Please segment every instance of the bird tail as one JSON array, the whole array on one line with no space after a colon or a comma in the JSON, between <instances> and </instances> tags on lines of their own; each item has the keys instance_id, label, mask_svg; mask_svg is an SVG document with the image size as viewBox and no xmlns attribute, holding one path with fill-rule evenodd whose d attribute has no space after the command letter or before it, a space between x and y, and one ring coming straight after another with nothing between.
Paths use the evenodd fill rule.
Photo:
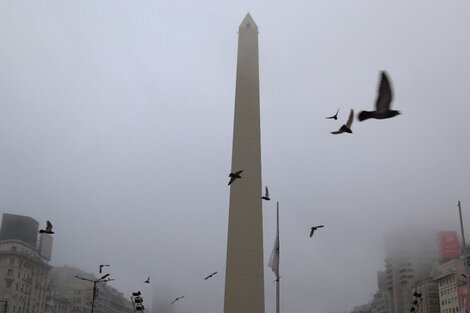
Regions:
<instances>
[{"instance_id":1,"label":"bird tail","mask_svg":"<svg viewBox=\"0 0 470 313\"><path fill-rule=\"evenodd\" d=\"M361 111L358 116L359 121L362 121L367 119L372 118L373 114L373 112L365 111Z\"/></svg>"}]
</instances>

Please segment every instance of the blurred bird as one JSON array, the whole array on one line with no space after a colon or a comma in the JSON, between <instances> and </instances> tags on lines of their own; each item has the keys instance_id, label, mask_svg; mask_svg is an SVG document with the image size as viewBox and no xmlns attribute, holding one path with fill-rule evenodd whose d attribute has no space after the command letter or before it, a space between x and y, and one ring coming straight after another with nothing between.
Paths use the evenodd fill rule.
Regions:
<instances>
[{"instance_id":1,"label":"blurred bird","mask_svg":"<svg viewBox=\"0 0 470 313\"><path fill-rule=\"evenodd\" d=\"M150 282L150 277L148 277L148 279L143 283L145 283L149 284Z\"/></svg>"},{"instance_id":2,"label":"blurred bird","mask_svg":"<svg viewBox=\"0 0 470 313\"><path fill-rule=\"evenodd\" d=\"M107 264L105 265L99 265L99 272L101 275L102 271L103 266L104 267L108 267L111 265Z\"/></svg>"},{"instance_id":3,"label":"blurred bird","mask_svg":"<svg viewBox=\"0 0 470 313\"><path fill-rule=\"evenodd\" d=\"M275 280L274 279L273 283L276 282L280 281L281 276L279 277Z\"/></svg>"},{"instance_id":4,"label":"blurred bird","mask_svg":"<svg viewBox=\"0 0 470 313\"><path fill-rule=\"evenodd\" d=\"M390 107L393 96L389 80L385 71L381 71L381 78L379 86L378 95L375 106L376 106L376 111L363 111L359 113L358 117L359 121L363 121L370 118L379 119L385 119L393 117L397 115L402 114L398 111L394 110L390 110Z\"/></svg>"},{"instance_id":5,"label":"blurred bird","mask_svg":"<svg viewBox=\"0 0 470 313\"><path fill-rule=\"evenodd\" d=\"M183 296L179 297L178 297L171 302L171 304L172 304L181 299L185 297Z\"/></svg>"},{"instance_id":6,"label":"blurred bird","mask_svg":"<svg viewBox=\"0 0 470 313\"><path fill-rule=\"evenodd\" d=\"M217 271L213 273L204 278L204 280L206 280L212 277L218 273Z\"/></svg>"},{"instance_id":7,"label":"blurred bird","mask_svg":"<svg viewBox=\"0 0 470 313\"><path fill-rule=\"evenodd\" d=\"M270 200L268 187L266 185L265 188L265 195L261 198L268 201Z\"/></svg>"},{"instance_id":8,"label":"blurred bird","mask_svg":"<svg viewBox=\"0 0 470 313\"><path fill-rule=\"evenodd\" d=\"M349 117L346 123L347 124L342 125L340 129L338 131L332 132L330 133L333 134L340 134L345 132L350 133L352 133L351 127L354 117L354 111L355 110L351 109Z\"/></svg>"},{"instance_id":9,"label":"blurred bird","mask_svg":"<svg viewBox=\"0 0 470 313\"><path fill-rule=\"evenodd\" d=\"M230 173L229 178L230 176L230 180L228 184L229 185L231 185L236 179L241 178L243 178L239 175L244 171L242 170L240 170L234 173Z\"/></svg>"},{"instance_id":10,"label":"blurred bird","mask_svg":"<svg viewBox=\"0 0 470 313\"><path fill-rule=\"evenodd\" d=\"M335 115L328 117L325 118L328 119L332 119L337 120L337 116L338 116L339 109L338 109Z\"/></svg>"},{"instance_id":11,"label":"blurred bird","mask_svg":"<svg viewBox=\"0 0 470 313\"><path fill-rule=\"evenodd\" d=\"M47 221L47 225L45 230L41 229L39 232L39 233L54 234L53 230L52 232L52 227L53 227L50 221Z\"/></svg>"},{"instance_id":12,"label":"blurred bird","mask_svg":"<svg viewBox=\"0 0 470 313\"><path fill-rule=\"evenodd\" d=\"M311 226L310 237L312 237L315 231L316 230L320 228L324 227L324 225L320 225L312 227Z\"/></svg>"}]
</instances>

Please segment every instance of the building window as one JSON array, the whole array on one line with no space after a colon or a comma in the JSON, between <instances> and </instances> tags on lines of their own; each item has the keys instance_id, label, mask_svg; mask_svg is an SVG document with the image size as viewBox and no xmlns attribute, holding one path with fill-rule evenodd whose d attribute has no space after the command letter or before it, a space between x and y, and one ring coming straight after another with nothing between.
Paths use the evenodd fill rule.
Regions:
<instances>
[{"instance_id":1,"label":"building window","mask_svg":"<svg viewBox=\"0 0 470 313\"><path fill-rule=\"evenodd\" d=\"M12 246L11 248L11 252L12 251L16 252L17 251L17 247L16 246Z\"/></svg>"}]
</instances>

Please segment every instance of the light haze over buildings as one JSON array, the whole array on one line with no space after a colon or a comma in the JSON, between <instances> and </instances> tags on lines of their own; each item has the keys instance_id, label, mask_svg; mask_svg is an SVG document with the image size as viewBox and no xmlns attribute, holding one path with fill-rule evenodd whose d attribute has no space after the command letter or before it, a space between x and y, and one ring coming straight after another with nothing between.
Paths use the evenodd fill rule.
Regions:
<instances>
[{"instance_id":1,"label":"light haze over buildings","mask_svg":"<svg viewBox=\"0 0 470 313\"><path fill-rule=\"evenodd\" d=\"M283 245L281 266L283 312L344 312L370 300L377 287L376 272L384 269L384 235L404 225L432 226L438 230L458 229L457 200L462 200L464 220L470 221L469 121L468 84L470 80L469 1L293 1L286 3L267 1L58 1L54 0L32 1L2 0L0 6L0 211L35 217L43 225L47 219L54 223L54 253L50 263L55 266L72 265L94 273L98 264L111 264L115 281L110 284L128 295L150 275L153 290L168 284L170 301L180 295L187 296L174 307L174 313L193 311L215 313L223 310L229 192L226 175L230 172L236 71L237 29L248 10L260 28L259 45L262 164L262 181L269 186L272 200L263 207L263 231L266 239L275 236L275 201L280 200L281 238ZM352 107L357 111L373 109L380 69L388 71L394 91L393 107L404 114L386 121L354 122L354 135L334 137L328 132L341 124ZM266 312L274 311L275 284L271 269L265 267ZM327 225L316 238L308 238L309 226L319 223ZM265 240L264 251L265 265L273 244ZM202 282L203 276L217 270L221 276ZM324 119L340 108L338 122Z\"/></svg>"}]
</instances>

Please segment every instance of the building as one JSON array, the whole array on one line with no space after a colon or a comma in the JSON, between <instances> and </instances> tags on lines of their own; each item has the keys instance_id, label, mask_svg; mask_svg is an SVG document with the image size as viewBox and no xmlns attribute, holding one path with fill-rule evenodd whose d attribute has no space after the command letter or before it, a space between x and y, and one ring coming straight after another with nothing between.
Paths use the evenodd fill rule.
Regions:
<instances>
[{"instance_id":1,"label":"building","mask_svg":"<svg viewBox=\"0 0 470 313\"><path fill-rule=\"evenodd\" d=\"M437 263L437 247L435 243L436 232L428 229L418 229L415 227L404 227L398 232L391 234L385 238L385 253L386 251L385 266L386 295L388 305L387 310L388 313L396 313L409 312L412 304L412 289L418 282L426 279L430 274L434 265Z\"/></svg>"},{"instance_id":2,"label":"building","mask_svg":"<svg viewBox=\"0 0 470 313\"><path fill-rule=\"evenodd\" d=\"M45 309L47 275L52 267L47 263L47 259L41 256L38 246L38 233L39 223L30 217L10 214L3 214L0 232L0 277L5 278L0 281L0 299L8 302L6 313L43 313ZM50 238L47 239L52 242Z\"/></svg>"},{"instance_id":3,"label":"building","mask_svg":"<svg viewBox=\"0 0 470 313\"><path fill-rule=\"evenodd\" d=\"M377 274L378 291L375 293L371 302L371 313L387 313L388 303L389 301L387 292L386 287L386 275L385 271L378 271Z\"/></svg>"},{"instance_id":4,"label":"building","mask_svg":"<svg viewBox=\"0 0 470 313\"><path fill-rule=\"evenodd\" d=\"M48 288L47 309L44 313L87 313L91 312L91 306L93 295L93 283L75 278L76 275L92 280L98 279L94 275L73 267L64 266L55 268L50 271L48 279ZM133 313L132 304L121 292L103 282L97 284L97 292L95 298L95 302L94 313Z\"/></svg>"},{"instance_id":5,"label":"building","mask_svg":"<svg viewBox=\"0 0 470 313\"><path fill-rule=\"evenodd\" d=\"M459 312L460 301L459 292L459 286L460 286L466 283L464 276L465 271L463 259L453 259L437 266L433 271L433 280L437 283L438 287L440 307L440 313L454 313Z\"/></svg>"},{"instance_id":6,"label":"building","mask_svg":"<svg viewBox=\"0 0 470 313\"><path fill-rule=\"evenodd\" d=\"M412 296L416 292L421 294L421 298L418 302L416 313L440 313L440 304L439 299L438 284L432 280L432 277L431 277L423 281L418 282L412 290Z\"/></svg>"},{"instance_id":7,"label":"building","mask_svg":"<svg viewBox=\"0 0 470 313\"><path fill-rule=\"evenodd\" d=\"M354 307L353 311L350 313L371 313L371 304L369 303L370 304L365 304L360 306Z\"/></svg>"}]
</instances>

